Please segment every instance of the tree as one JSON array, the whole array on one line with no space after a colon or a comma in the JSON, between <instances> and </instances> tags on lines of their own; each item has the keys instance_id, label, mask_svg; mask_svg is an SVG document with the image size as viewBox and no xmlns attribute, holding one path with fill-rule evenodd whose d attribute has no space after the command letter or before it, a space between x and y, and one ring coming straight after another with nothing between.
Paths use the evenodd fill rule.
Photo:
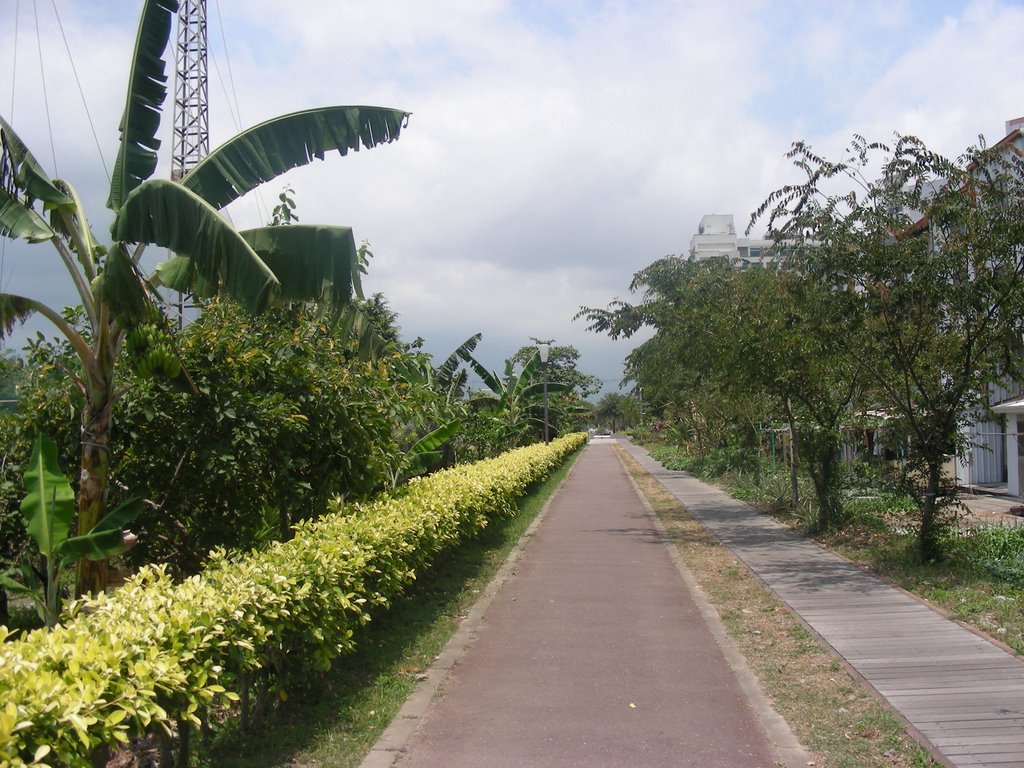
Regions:
<instances>
[{"instance_id":1,"label":"tree","mask_svg":"<svg viewBox=\"0 0 1024 768\"><path fill-rule=\"evenodd\" d=\"M737 268L725 261L688 261L666 256L635 275L631 291L643 290L643 300L635 305L617 301L605 310L584 309L580 313L592 321L591 329L628 336L644 325L654 326L656 334L627 357L627 374L643 386L648 396L682 422L701 456L730 442L753 448L761 425L782 416L787 421L814 484L819 504L818 529L834 526L841 517L837 468L842 424L860 387L856 362L838 354L835 339L849 330L840 295L820 289L796 272ZM797 503L797 461L791 461L793 506Z\"/></svg>"},{"instance_id":2,"label":"tree","mask_svg":"<svg viewBox=\"0 0 1024 768\"><path fill-rule=\"evenodd\" d=\"M577 348L571 345L555 345L550 343L548 361L542 368L534 369L533 378L543 387L543 380L546 375L548 383L549 406L548 411L549 435L564 434L574 429L580 428L590 419L591 407L585 400L600 391L602 383L598 377L582 372L578 366L581 355ZM536 353L542 340L533 337L534 345L521 347L512 357L513 364L517 364L525 367ZM541 416L541 434L543 431L543 416Z\"/></svg>"},{"instance_id":3,"label":"tree","mask_svg":"<svg viewBox=\"0 0 1024 768\"><path fill-rule=\"evenodd\" d=\"M955 161L931 152L915 137L899 137L892 148L855 137L848 158L835 162L816 155L807 144L796 142L789 154L806 179L775 191L753 216L768 216L769 237L783 245L792 264L808 277L845 296L852 332L833 341L846 355L862 364L876 393L896 419L909 448L905 480L922 507L916 553L922 562L941 556L942 512L953 497L941 470L946 456L957 449L959 426L971 411L984 406L986 386L1019 377L1020 326L1024 318L1024 166L1021 137L1010 136L1011 143L970 148Z\"/></svg>"},{"instance_id":4,"label":"tree","mask_svg":"<svg viewBox=\"0 0 1024 768\"><path fill-rule=\"evenodd\" d=\"M605 393L598 401L594 409L594 417L598 426L607 426L613 433L627 426L631 411L629 404L633 402L631 398L621 393Z\"/></svg>"},{"instance_id":5,"label":"tree","mask_svg":"<svg viewBox=\"0 0 1024 768\"><path fill-rule=\"evenodd\" d=\"M73 326L56 310L30 297L0 294L0 325L7 334L15 322L37 312L50 320L75 351L80 369L70 372L83 395L81 468L78 487L78 531L89 532L102 517L107 498L110 428L116 399L115 372L118 351L130 329L152 318L157 284L202 296L224 293L257 312L277 298L346 301L358 276L359 261L349 228L291 225L238 232L216 211L256 186L333 149L342 153L396 140L409 115L399 110L361 107L331 107L290 114L255 126L220 146L177 183L150 178L156 166L157 131L166 90L164 55L177 0L144 0L133 58L119 144L107 204L114 214L110 247L101 246L90 228L80 198L69 182L50 178L7 121L0 117L0 236L52 243L74 284L87 318L85 332ZM86 562L78 569L78 594L102 591L106 584L106 561ZM138 262L147 243L168 248L176 254L149 278L142 276Z\"/></svg>"},{"instance_id":6,"label":"tree","mask_svg":"<svg viewBox=\"0 0 1024 768\"><path fill-rule=\"evenodd\" d=\"M738 388L767 395L775 401L775 410L784 414L797 450L797 461L791 461L791 490L794 508L798 500L796 468L801 463L811 476L819 508L813 527L821 531L840 524L842 516L838 467L843 425L849 422L851 407L861 392L862 379L860 359L844 354L841 340L856 332L855 321L845 309L849 294L824 288L805 275L786 270L734 270L730 276L732 300L720 318L720 338L726 342L716 347L716 357Z\"/></svg>"},{"instance_id":7,"label":"tree","mask_svg":"<svg viewBox=\"0 0 1024 768\"><path fill-rule=\"evenodd\" d=\"M571 345L559 345L551 344L546 369L548 381L566 385L573 394L582 400L588 399L600 391L603 382L597 377L580 371L578 367L581 355L577 348ZM537 354L537 345L541 340L533 339L536 344L519 348L512 358L513 363L522 366L528 364L531 358Z\"/></svg>"},{"instance_id":8,"label":"tree","mask_svg":"<svg viewBox=\"0 0 1024 768\"><path fill-rule=\"evenodd\" d=\"M646 327L655 329L655 335L635 348L626 358L625 381L634 381L644 389L645 401L670 424L679 441L693 445L700 456L731 442L753 442L752 426L764 412L763 398L751 397L724 363L732 356L730 337L734 317L738 314L730 288L735 270L724 260L693 261L667 255L635 274L629 286L630 292L642 294L636 303L615 300L606 308L582 308L576 317L589 320L588 330L606 333L613 339L628 338Z\"/></svg>"}]
</instances>

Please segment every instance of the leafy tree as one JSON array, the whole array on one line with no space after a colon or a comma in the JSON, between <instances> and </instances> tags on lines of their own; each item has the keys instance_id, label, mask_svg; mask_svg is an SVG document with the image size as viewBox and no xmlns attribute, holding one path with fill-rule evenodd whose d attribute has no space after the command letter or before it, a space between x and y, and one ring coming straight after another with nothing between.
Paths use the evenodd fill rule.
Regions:
<instances>
[{"instance_id":1,"label":"leafy tree","mask_svg":"<svg viewBox=\"0 0 1024 768\"><path fill-rule=\"evenodd\" d=\"M760 423L784 416L802 449L800 455L814 481L819 503L818 528L834 526L841 518L837 463L842 424L860 387L855 361L838 354L834 338L850 331L839 295L819 288L794 272L737 268L724 261L698 262L666 257L637 274L630 289L644 291L643 300L635 305L619 302L604 310L585 309L580 313L592 321L592 329L628 336L647 324L657 329L654 337L636 349L627 360L627 371L661 407L685 425L684 439L693 440L701 457L729 442L755 449ZM793 462L792 486L795 506L797 463Z\"/></svg>"},{"instance_id":2,"label":"leafy tree","mask_svg":"<svg viewBox=\"0 0 1024 768\"><path fill-rule=\"evenodd\" d=\"M78 489L78 531L89 532L103 515L107 496L112 410L119 395L114 382L118 351L131 328L152 318L154 284L201 295L222 293L236 298L250 310L262 310L276 298L347 300L358 263L351 231L345 228L300 226L274 227L238 232L216 211L259 184L336 148L341 154L397 139L408 113L383 108L333 107L291 114L253 127L220 146L177 183L150 178L156 166L157 131L166 90L164 56L177 0L145 0L130 72L120 140L107 205L113 212L112 245L101 247L86 218L84 208L71 183L50 177L6 120L0 117L0 235L54 246L76 289L87 321L85 334L54 309L33 298L0 293L0 325L6 334L16 321L38 312L52 322L74 351L78 362L68 371L83 396L80 482ZM177 253L148 280L140 273L139 260L147 243L168 248ZM106 587L106 561L81 565L76 592L98 592Z\"/></svg>"},{"instance_id":3,"label":"leafy tree","mask_svg":"<svg viewBox=\"0 0 1024 768\"><path fill-rule=\"evenodd\" d=\"M922 562L941 556L942 510L953 498L941 471L946 455L956 450L962 421L984 404L986 387L1019 375L1019 332L1024 316L1024 164L1020 137L1007 145L971 147L955 161L933 153L915 137L899 137L892 148L855 137L848 158L833 162L817 155L804 142L795 143L789 155L806 176L802 182L780 188L763 203L754 217L768 216L769 237L784 245L791 262L811 279L844 295L853 331L832 341L843 353L863 366L878 397L897 419L909 450L905 480L921 505L917 553Z\"/></svg>"},{"instance_id":4,"label":"leafy tree","mask_svg":"<svg viewBox=\"0 0 1024 768\"><path fill-rule=\"evenodd\" d=\"M581 355L577 348L571 345L559 345L551 344L546 369L548 381L566 385L571 393L581 400L588 399L600 391L603 382L597 377L580 371L578 367ZM539 339L534 339L535 344L521 347L512 357L513 364L524 366L537 354L537 344L541 343Z\"/></svg>"},{"instance_id":5,"label":"leafy tree","mask_svg":"<svg viewBox=\"0 0 1024 768\"><path fill-rule=\"evenodd\" d=\"M653 337L639 345L627 356L625 378L643 387L646 402L668 423L680 442L692 444L701 456L730 442L754 443L753 425L765 411L762 401L737 386L737 379L725 369L722 355L729 342L725 313L736 313L729 292L730 278L735 271L726 261L695 261L667 255L635 274L628 290L642 295L636 303L615 300L606 308L582 308L576 317L589 320L588 330L606 333L613 339L628 338L646 327L655 329Z\"/></svg>"},{"instance_id":6,"label":"leafy tree","mask_svg":"<svg viewBox=\"0 0 1024 768\"><path fill-rule=\"evenodd\" d=\"M843 425L850 422L851 408L861 393L862 377L859 359L843 354L841 343L835 342L857 331L845 307L850 295L833 291L796 272L754 269L734 271L730 277L732 300L719 319L726 325L720 336L726 343L716 348L720 362L737 386L751 392L761 392L775 401L775 410L784 414L798 448L798 458L813 480L819 511L813 527L823 530L840 524L842 517L839 464ZM794 507L797 501L797 461L791 462L791 482Z\"/></svg>"},{"instance_id":7,"label":"leafy tree","mask_svg":"<svg viewBox=\"0 0 1024 768\"><path fill-rule=\"evenodd\" d=\"M365 356L349 326L325 322L315 307L296 313L293 308L274 309L255 317L231 302L214 300L180 335L181 355L196 384L197 394L168 392L157 382L136 378L125 395L118 417L118 459L111 470L119 495L141 495L157 506L160 512L141 519L138 547L130 553L134 562L165 561L188 573L197 569L211 547L248 548L268 539L289 539L294 522L320 516L331 498L363 499L389 484L392 473L405 462L404 428L434 395L401 375L409 357L399 352Z\"/></svg>"},{"instance_id":8,"label":"leafy tree","mask_svg":"<svg viewBox=\"0 0 1024 768\"><path fill-rule=\"evenodd\" d=\"M600 391L602 383L598 377L582 372L578 366L581 354L573 345L556 345L548 342L549 346L548 362L533 372L534 379L542 384L545 375L549 383L548 392L549 406L548 411L549 435L559 435L583 425L590 417L591 409L585 400ZM542 340L533 338L535 345L521 347L511 358L514 365L526 366L537 351ZM551 384L559 385L553 388Z\"/></svg>"},{"instance_id":9,"label":"leafy tree","mask_svg":"<svg viewBox=\"0 0 1024 768\"><path fill-rule=\"evenodd\" d=\"M391 308L386 297L381 292L376 292L367 299L357 302L357 306L365 316L380 338L386 343L399 344L401 329L398 323L398 313Z\"/></svg>"},{"instance_id":10,"label":"leafy tree","mask_svg":"<svg viewBox=\"0 0 1024 768\"><path fill-rule=\"evenodd\" d=\"M594 418L598 426L605 426L613 432L628 426L630 418L634 414L631 405L633 399L624 394L616 392L603 394L598 401L593 412Z\"/></svg>"}]
</instances>

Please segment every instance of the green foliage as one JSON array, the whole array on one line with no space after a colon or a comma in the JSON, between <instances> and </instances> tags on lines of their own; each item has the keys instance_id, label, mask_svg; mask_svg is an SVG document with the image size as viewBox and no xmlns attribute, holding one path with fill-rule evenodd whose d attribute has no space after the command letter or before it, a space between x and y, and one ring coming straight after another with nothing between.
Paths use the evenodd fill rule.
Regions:
<instances>
[{"instance_id":1,"label":"green foliage","mask_svg":"<svg viewBox=\"0 0 1024 768\"><path fill-rule=\"evenodd\" d=\"M955 554L971 563L974 567L987 572L1019 588L1024 588L1024 526L1003 528L995 527L980 527L955 537L949 542L950 548Z\"/></svg>"},{"instance_id":2,"label":"green foliage","mask_svg":"<svg viewBox=\"0 0 1024 768\"><path fill-rule=\"evenodd\" d=\"M199 319L179 333L160 323L161 334L176 351L196 388L193 393L159 378L127 377L123 384L113 433L112 500L138 495L147 499L150 508L138 522L139 545L129 553L130 564L167 563L174 573L194 573L210 549L219 546L243 550L270 539L290 537L293 522L322 514L329 497L359 498L450 460L446 442L417 456L416 442L459 418L460 404L435 389L428 357L379 340L369 343L352 307L330 314L308 307L279 308L256 318L228 301L212 301ZM77 371L77 359L61 344L37 342L31 350L23 394L24 408L11 426L17 457L28 457L23 435L42 431L57 435L61 462L67 467L77 459L82 397L63 370ZM10 563L20 559L17 509L11 516ZM130 359L135 351L126 345L121 353Z\"/></svg>"},{"instance_id":3,"label":"green foliage","mask_svg":"<svg viewBox=\"0 0 1024 768\"><path fill-rule=\"evenodd\" d=\"M105 559L123 550L123 528L141 512L141 505L136 499L127 502L111 512L84 535L70 536L75 510L75 495L58 463L56 444L44 434L38 434L24 474L26 494L20 506L28 534L35 543L42 562L42 569L36 569L27 553L21 567L22 582L15 581L10 574L0 577L5 588L12 593L30 595L36 605L38 614L48 627L56 626L61 610L61 577L65 568L81 559Z\"/></svg>"},{"instance_id":4,"label":"green foliage","mask_svg":"<svg viewBox=\"0 0 1024 768\"><path fill-rule=\"evenodd\" d=\"M395 476L394 486L398 484L397 478L404 476L409 478L424 474L440 464L443 459L442 448L459 430L461 426L461 420L454 420L435 429L418 439L404 454Z\"/></svg>"},{"instance_id":5,"label":"green foliage","mask_svg":"<svg viewBox=\"0 0 1024 768\"><path fill-rule=\"evenodd\" d=\"M290 185L286 185L278 197L279 203L273 208L270 226L285 226L290 225L299 221L299 217L295 212L296 208L295 195L294 189Z\"/></svg>"},{"instance_id":6,"label":"green foliage","mask_svg":"<svg viewBox=\"0 0 1024 768\"><path fill-rule=\"evenodd\" d=\"M505 450L544 439L544 412L545 370L540 361L537 347L523 347L512 357L506 360L503 375L489 371L467 349L460 355L483 382L485 389L471 394L469 408L456 448L465 456L477 459L495 455ZM579 391L590 391L588 382L595 378L580 373L575 367L579 354L572 346L551 347L547 384L549 437L569 430L582 428L590 415L590 408L581 398Z\"/></svg>"},{"instance_id":7,"label":"green foliage","mask_svg":"<svg viewBox=\"0 0 1024 768\"><path fill-rule=\"evenodd\" d=\"M855 137L845 158L837 162L818 156L803 142L795 143L789 155L805 176L803 183L788 185L771 194L754 216L768 217L769 237L785 246L790 262L808 283L843 301L848 332L835 337L835 347L862 368L875 398L893 414L890 427L897 444L907 444L907 486L919 502L918 556L922 562L941 556L944 505L953 491L943 480L941 468L946 456L958 447L961 423L984 404L989 384L1005 384L1020 373L1019 330L1024 319L1024 272L1021 268L1021 248L1024 243L1024 163L1019 136L1009 145L971 147L955 161L930 152L918 138L900 136L892 148Z\"/></svg>"},{"instance_id":8,"label":"green foliage","mask_svg":"<svg viewBox=\"0 0 1024 768\"><path fill-rule=\"evenodd\" d=\"M122 493L141 495L157 506L140 521L139 546L130 553L134 562L169 562L177 571L194 572L210 549L220 546L243 550L267 538L289 538L293 522L322 515L330 497L363 498L387 484L404 453L397 437L425 394L395 374L394 365L402 360L391 355L378 361L361 359L354 339L336 331L315 312L298 308L274 310L262 316L252 317L230 302L214 301L178 337L177 346L198 392L174 392L144 380L135 380L122 399L116 435L120 458L112 465L112 477Z\"/></svg>"},{"instance_id":9,"label":"green foliage","mask_svg":"<svg viewBox=\"0 0 1024 768\"><path fill-rule=\"evenodd\" d=\"M814 527L823 530L843 523L838 458L844 428L857 423L860 410L885 408L888 445L907 448L904 479L920 510L918 554L923 561L940 556L945 513L953 491L940 472L947 455L964 446L960 425L985 409L989 385L1007 385L1021 375L1020 328L1024 321L1024 154L1024 140L1014 135L1011 144L971 148L954 161L938 156L913 137L900 137L892 148L856 137L846 157L836 162L815 154L805 143L797 142L789 154L805 179L773 192L751 219L765 218L780 262L777 269L736 269L723 260L690 261L669 255L635 274L629 291L641 294L637 303L614 301L606 308L581 308L590 329L619 339L649 327L655 334L627 356L626 378L642 386L646 401L678 442L704 457L731 443L749 445L749 434L762 422L785 422L796 447L797 465L812 480L818 516Z\"/></svg>"},{"instance_id":10,"label":"green foliage","mask_svg":"<svg viewBox=\"0 0 1024 768\"><path fill-rule=\"evenodd\" d=\"M739 472L756 473L760 471L760 461L756 453L747 448L735 444L731 444L715 450L703 457L669 446L655 448L651 450L652 457L661 462L666 469L687 471L704 478L717 479L731 472Z\"/></svg>"},{"instance_id":11,"label":"green foliage","mask_svg":"<svg viewBox=\"0 0 1024 768\"><path fill-rule=\"evenodd\" d=\"M619 392L610 392L603 395L598 401L593 411L593 417L597 427L605 427L614 432L627 428L638 422L639 418L639 408L635 399Z\"/></svg>"},{"instance_id":12,"label":"green foliage","mask_svg":"<svg viewBox=\"0 0 1024 768\"><path fill-rule=\"evenodd\" d=\"M823 528L835 523L837 504L836 466L841 424L862 390L858 364L842 356L840 340L848 330L840 296L802 280L796 273L774 270L736 268L723 261L690 262L670 255L635 274L630 290L643 293L637 305L615 302L607 309L582 309L579 315L590 320L592 330L607 332L614 337L631 335L644 326L654 327L656 335L636 348L627 359L627 377L641 385L648 401L676 434L675 440L704 456L731 444L750 445L752 424L769 421L786 421L797 434L799 460L813 479Z\"/></svg>"},{"instance_id":13,"label":"green foliage","mask_svg":"<svg viewBox=\"0 0 1024 768\"><path fill-rule=\"evenodd\" d=\"M219 725L224 708L239 700L253 678L283 693L290 680L324 668L358 642L357 630L374 612L383 609L441 554L480 531L491 517L515 514L516 499L586 441L579 433L546 445L534 445L479 464L447 470L412 482L372 502L356 505L333 504L329 517L299 525L294 539L233 560L220 553L201 574L175 584L161 567L146 569L115 593L77 602L73 618L63 626L0 644L0 765L18 767L31 764L37 755L54 754L65 765L86 766L100 745L117 746L134 736L179 725Z\"/></svg>"},{"instance_id":14,"label":"green foliage","mask_svg":"<svg viewBox=\"0 0 1024 768\"><path fill-rule=\"evenodd\" d=\"M397 140L409 113L389 108L336 106L294 113L264 122L227 141L176 182L151 178L157 164L158 132L166 91L165 56L177 0L144 0L130 67L118 148L107 203L113 214L110 248L98 244L76 191L66 180L50 179L12 127L0 117L0 153L3 157L3 188L0 192L0 236L52 244L81 302L86 322L79 327L55 309L29 297L0 294L0 336L35 312L44 315L67 341L79 363L65 368L84 397L78 495L78 527L84 534L102 517L108 494L111 420L116 400L115 369L119 348L128 330L154 308L155 282L198 296L228 295L253 310L263 310L276 299L344 302L350 298L362 265L349 228L294 226L239 232L217 211L231 200L280 174L337 150L341 154ZM177 365L171 352L149 343L146 357L136 361L141 372L173 378ZM102 592L106 585L106 565L81 563L76 593ZM149 279L142 275L139 262L145 245L161 245L177 253Z\"/></svg>"}]
</instances>

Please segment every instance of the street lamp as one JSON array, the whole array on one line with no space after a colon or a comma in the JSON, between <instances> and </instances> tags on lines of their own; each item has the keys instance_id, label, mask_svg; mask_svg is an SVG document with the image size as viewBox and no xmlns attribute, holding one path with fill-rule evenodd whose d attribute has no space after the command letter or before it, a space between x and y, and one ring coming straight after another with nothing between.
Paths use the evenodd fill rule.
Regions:
<instances>
[{"instance_id":1,"label":"street lamp","mask_svg":"<svg viewBox=\"0 0 1024 768\"><path fill-rule=\"evenodd\" d=\"M549 442L548 394L547 383L547 367L550 351L550 345L547 343L540 343L538 348L542 371L543 381L544 436L545 445Z\"/></svg>"}]
</instances>

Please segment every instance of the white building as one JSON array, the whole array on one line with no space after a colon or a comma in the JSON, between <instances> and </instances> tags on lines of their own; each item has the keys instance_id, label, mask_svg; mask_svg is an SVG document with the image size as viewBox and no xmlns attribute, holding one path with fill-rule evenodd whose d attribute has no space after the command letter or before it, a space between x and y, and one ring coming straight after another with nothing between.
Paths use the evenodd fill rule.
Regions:
<instances>
[{"instance_id":1,"label":"white building","mask_svg":"<svg viewBox=\"0 0 1024 768\"><path fill-rule=\"evenodd\" d=\"M955 467L957 484L967 486L998 486L1005 482L1009 495L1024 497L1024 441L1020 440L1024 419L1024 399L1021 395L1024 382L1012 382L1006 387L991 387L988 400L995 404L991 409L999 419L1005 419L1005 423L982 416L961 428L969 446L965 454L957 458ZM1024 151L1024 137L1021 130L1024 125L1024 117L1006 122L1006 136L997 144L1019 154Z\"/></svg>"},{"instance_id":2,"label":"white building","mask_svg":"<svg viewBox=\"0 0 1024 768\"><path fill-rule=\"evenodd\" d=\"M697 233L691 238L689 252L691 259L700 260L726 257L736 266L761 266L772 263L771 244L770 240L737 237L733 214L710 214L702 217Z\"/></svg>"}]
</instances>

